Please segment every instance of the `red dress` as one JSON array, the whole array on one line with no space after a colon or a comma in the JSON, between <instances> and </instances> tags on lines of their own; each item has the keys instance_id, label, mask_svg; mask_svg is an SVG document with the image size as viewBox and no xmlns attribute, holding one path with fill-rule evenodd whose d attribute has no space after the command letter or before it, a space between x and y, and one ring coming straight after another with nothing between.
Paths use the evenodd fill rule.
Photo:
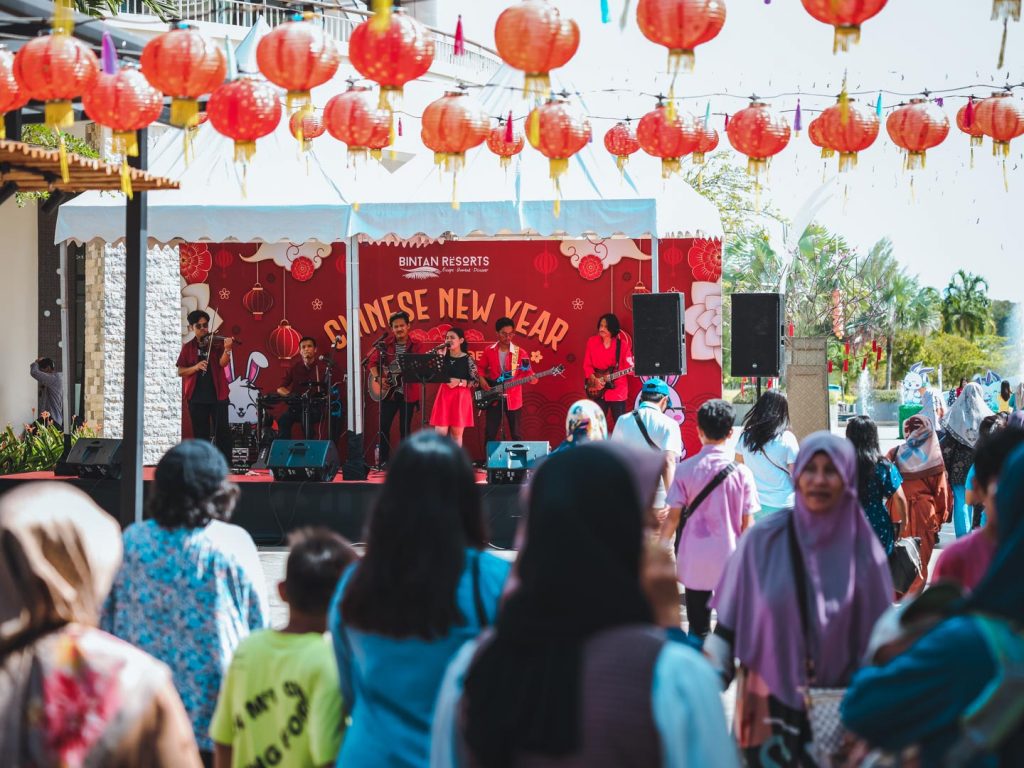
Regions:
<instances>
[{"instance_id":1,"label":"red dress","mask_svg":"<svg viewBox=\"0 0 1024 768\"><path fill-rule=\"evenodd\" d=\"M634 366L633 354L630 342L624 335L620 334L621 344L618 361L616 366L616 339L612 339L609 347L605 348L602 338L598 335L594 335L589 338L586 345L583 366L585 376L589 377L593 375L596 370L602 370L615 366L617 371ZM629 385L629 376L624 376L619 378L613 383L612 388L605 391L604 400L608 402L619 402L627 400Z\"/></svg>"},{"instance_id":2,"label":"red dress","mask_svg":"<svg viewBox=\"0 0 1024 768\"><path fill-rule=\"evenodd\" d=\"M430 417L431 425L437 427L470 427L474 425L473 388L477 380L477 370L474 359L468 354L458 358L453 358L446 354L442 363L442 368L447 378L466 381L468 386L451 387L447 384L439 385Z\"/></svg>"}]
</instances>

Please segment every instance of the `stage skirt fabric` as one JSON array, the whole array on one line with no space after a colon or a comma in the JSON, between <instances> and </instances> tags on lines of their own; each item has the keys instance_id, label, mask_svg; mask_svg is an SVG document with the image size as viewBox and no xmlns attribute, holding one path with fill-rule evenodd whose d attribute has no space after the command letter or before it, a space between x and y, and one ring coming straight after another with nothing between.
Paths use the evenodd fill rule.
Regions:
<instances>
[{"instance_id":1,"label":"stage skirt fabric","mask_svg":"<svg viewBox=\"0 0 1024 768\"><path fill-rule=\"evenodd\" d=\"M467 387L457 387L453 388L446 385L441 385L435 398L430 419L431 425L437 427L473 427L474 421L472 389Z\"/></svg>"}]
</instances>

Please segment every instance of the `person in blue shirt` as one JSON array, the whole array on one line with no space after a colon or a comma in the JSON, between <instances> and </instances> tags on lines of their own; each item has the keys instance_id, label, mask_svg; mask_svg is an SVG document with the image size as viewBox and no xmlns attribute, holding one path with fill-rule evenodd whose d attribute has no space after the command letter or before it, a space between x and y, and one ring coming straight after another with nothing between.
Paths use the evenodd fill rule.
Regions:
<instances>
[{"instance_id":1,"label":"person in blue shirt","mask_svg":"<svg viewBox=\"0 0 1024 768\"><path fill-rule=\"evenodd\" d=\"M848 729L875 747L895 752L917 745L922 767L945 765L951 751L962 742L965 713L985 696L991 700L989 687L1007 670L996 656L1008 650L1024 656L1024 636L1019 629L1024 621L1024 447L1019 447L1004 464L995 494L999 544L991 568L973 593L953 605L947 618L888 663L860 670L853 680L842 706L842 720ZM989 749L969 756L960 765L984 767L1019 765L1024 751L1024 720L1018 715L1009 721L1009 733ZM1019 701L1024 692L1010 692L1009 699Z\"/></svg>"},{"instance_id":2,"label":"person in blue shirt","mask_svg":"<svg viewBox=\"0 0 1024 768\"><path fill-rule=\"evenodd\" d=\"M906 498L901 489L903 478L895 464L882 456L880 451L877 425L870 417L862 415L851 418L846 424L846 437L853 445L857 455L858 473L858 497L868 520L879 539L887 555L893 552L898 530L906 530ZM900 528L895 528L886 503L892 496Z\"/></svg>"},{"instance_id":3,"label":"person in blue shirt","mask_svg":"<svg viewBox=\"0 0 1024 768\"><path fill-rule=\"evenodd\" d=\"M393 459L378 502L370 518L365 557L344 572L330 607L328 624L333 640L344 704L351 721L336 764L345 768L425 766L429 761L431 728L436 698L448 663L459 648L495 620L499 600L512 565L486 551L480 496L468 457L452 440L431 432L420 432L403 443Z\"/></svg>"}]
</instances>

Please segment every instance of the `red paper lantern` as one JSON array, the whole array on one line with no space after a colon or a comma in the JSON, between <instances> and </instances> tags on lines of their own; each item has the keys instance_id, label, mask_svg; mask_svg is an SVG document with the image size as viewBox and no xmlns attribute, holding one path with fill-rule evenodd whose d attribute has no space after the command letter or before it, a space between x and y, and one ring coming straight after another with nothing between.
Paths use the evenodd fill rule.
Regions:
<instances>
[{"instance_id":1,"label":"red paper lantern","mask_svg":"<svg viewBox=\"0 0 1024 768\"><path fill-rule=\"evenodd\" d=\"M4 122L2 118L3 114L19 109L29 102L28 96L18 84L13 72L15 55L0 45L0 139L6 138Z\"/></svg>"},{"instance_id":2,"label":"red paper lantern","mask_svg":"<svg viewBox=\"0 0 1024 768\"><path fill-rule=\"evenodd\" d=\"M616 164L619 170L623 171L624 167L630 156L640 149L640 144L628 121L624 122L620 121L607 131L604 137L604 143L606 150L616 158Z\"/></svg>"},{"instance_id":3,"label":"red paper lantern","mask_svg":"<svg viewBox=\"0 0 1024 768\"><path fill-rule=\"evenodd\" d=\"M661 158L663 179L681 170L681 158L691 153L697 148L699 141L698 131L693 121L678 114L670 115L670 109L659 100L658 106L640 119L637 131L637 139L642 149L649 155Z\"/></svg>"},{"instance_id":4,"label":"red paper lantern","mask_svg":"<svg viewBox=\"0 0 1024 768\"><path fill-rule=\"evenodd\" d=\"M849 98L845 105L841 102L828 108L816 119L820 124L822 135L826 144L840 153L839 162L839 171L844 172L851 166L857 166L857 153L871 146L877 138L880 128L880 121L873 108L867 107Z\"/></svg>"},{"instance_id":5,"label":"red paper lantern","mask_svg":"<svg viewBox=\"0 0 1024 768\"><path fill-rule=\"evenodd\" d=\"M692 155L692 160L693 164L698 165L704 164L706 154L713 151L718 147L720 139L717 130L709 126L705 121L701 120L696 125L698 140L698 144Z\"/></svg>"},{"instance_id":6,"label":"red paper lantern","mask_svg":"<svg viewBox=\"0 0 1024 768\"><path fill-rule=\"evenodd\" d=\"M367 153L379 160L382 155L382 150L391 143L391 127L392 113L385 109L380 109L367 88L359 86L350 86L348 90L331 98L325 106L323 121L331 136L347 145L347 151L349 159L364 158Z\"/></svg>"},{"instance_id":7,"label":"red paper lantern","mask_svg":"<svg viewBox=\"0 0 1024 768\"><path fill-rule=\"evenodd\" d=\"M734 149L748 156L748 173L758 176L767 169L770 158L786 147L790 139L790 127L785 118L774 114L765 103L753 101L750 105L732 116L726 129L729 140Z\"/></svg>"},{"instance_id":8,"label":"red paper lantern","mask_svg":"<svg viewBox=\"0 0 1024 768\"><path fill-rule=\"evenodd\" d=\"M221 271L222 279L226 278L226 270L234 263L234 256L230 251L224 248L220 248L214 256L214 261L217 267L219 267Z\"/></svg>"},{"instance_id":9,"label":"red paper lantern","mask_svg":"<svg viewBox=\"0 0 1024 768\"><path fill-rule=\"evenodd\" d=\"M527 119L527 137L531 145L549 159L549 171L551 179L555 182L557 196L554 203L555 216L560 213L560 188L559 179L568 168L569 158L585 147L591 136L590 122L576 113L564 99L553 97L543 104L533 109Z\"/></svg>"},{"instance_id":10,"label":"red paper lantern","mask_svg":"<svg viewBox=\"0 0 1024 768\"><path fill-rule=\"evenodd\" d=\"M929 100L918 98L894 110L887 118L886 127L892 141L907 153L905 164L906 169L924 168L927 150L936 146L946 139L949 131L949 121L942 109Z\"/></svg>"},{"instance_id":11,"label":"red paper lantern","mask_svg":"<svg viewBox=\"0 0 1024 768\"><path fill-rule=\"evenodd\" d=\"M214 91L207 104L207 110L211 124L217 132L234 140L236 161L248 161L256 151L256 140L272 133L280 121L282 112L277 90L270 84L247 77L243 77L223 84Z\"/></svg>"},{"instance_id":12,"label":"red paper lantern","mask_svg":"<svg viewBox=\"0 0 1024 768\"><path fill-rule=\"evenodd\" d=\"M573 19L563 19L558 9L545 0L523 0L503 10L497 19L494 32L496 47L499 55L506 64L525 73L524 92L545 95L550 91L550 71L565 65L578 50L580 35L578 26Z\"/></svg>"},{"instance_id":13,"label":"red paper lantern","mask_svg":"<svg viewBox=\"0 0 1024 768\"><path fill-rule=\"evenodd\" d=\"M443 165L445 170L458 171L464 164L465 152L481 144L486 140L490 127L489 118L481 106L463 92L447 92L444 96L430 103L423 112L421 123L421 138L425 146L434 152L435 164Z\"/></svg>"},{"instance_id":14,"label":"red paper lantern","mask_svg":"<svg viewBox=\"0 0 1024 768\"><path fill-rule=\"evenodd\" d=\"M723 0L639 0L636 13L638 26L647 39L669 48L669 70L675 72L682 68L689 70L694 66L694 50L698 45L708 42L717 36L723 27L726 19L726 8Z\"/></svg>"},{"instance_id":15,"label":"red paper lantern","mask_svg":"<svg viewBox=\"0 0 1024 768\"><path fill-rule=\"evenodd\" d=\"M312 140L322 135L327 130L321 114L315 111L304 111L300 110L292 114L289 120L289 129L293 136L302 143L302 151L308 151L311 147Z\"/></svg>"},{"instance_id":16,"label":"red paper lantern","mask_svg":"<svg viewBox=\"0 0 1024 768\"><path fill-rule=\"evenodd\" d=\"M548 277L557 269L558 263L558 257L545 247L542 251L535 255L533 262L534 269L544 276L544 288L548 288Z\"/></svg>"},{"instance_id":17,"label":"red paper lantern","mask_svg":"<svg viewBox=\"0 0 1024 768\"><path fill-rule=\"evenodd\" d=\"M681 263L685 255L681 248L673 244L659 249L659 257L660 261L669 265L671 277L674 279L675 275L675 267Z\"/></svg>"},{"instance_id":18,"label":"red paper lantern","mask_svg":"<svg viewBox=\"0 0 1024 768\"><path fill-rule=\"evenodd\" d=\"M849 372L849 360L848 358L844 358L842 364L842 371L845 373Z\"/></svg>"},{"instance_id":19,"label":"red paper lantern","mask_svg":"<svg viewBox=\"0 0 1024 768\"><path fill-rule=\"evenodd\" d=\"M264 314L270 311L274 304L274 300L273 295L266 291L258 281L253 286L244 296L242 300L243 307L256 319L261 319Z\"/></svg>"},{"instance_id":20,"label":"red paper lantern","mask_svg":"<svg viewBox=\"0 0 1024 768\"><path fill-rule=\"evenodd\" d=\"M808 126L808 138L814 146L819 147L821 151L820 155L822 159L827 159L833 157L835 153L835 149L827 145L824 135L823 127L819 116L810 122Z\"/></svg>"},{"instance_id":21,"label":"red paper lantern","mask_svg":"<svg viewBox=\"0 0 1024 768\"><path fill-rule=\"evenodd\" d=\"M305 109L310 103L310 90L329 81L337 70L342 58L332 38L326 35L323 28L296 14L292 21L279 25L264 36L259 42L256 53L258 67L267 80L287 91L287 108L290 114L296 107Z\"/></svg>"},{"instance_id":22,"label":"red paper lantern","mask_svg":"<svg viewBox=\"0 0 1024 768\"><path fill-rule=\"evenodd\" d=\"M371 18L358 25L350 37L348 53L352 64L361 75L379 84L381 91L381 106L388 105L391 96L401 96L405 84L423 75L429 70L434 58L434 42L432 33L423 25L400 10L396 8L390 15L386 26Z\"/></svg>"},{"instance_id":23,"label":"red paper lantern","mask_svg":"<svg viewBox=\"0 0 1024 768\"><path fill-rule=\"evenodd\" d=\"M993 154L1008 157L1010 148L1010 142L1024 133L1024 111L1019 101L1013 98L1008 91L994 92L990 97L983 100L977 105L974 116L977 124L983 133L993 139Z\"/></svg>"},{"instance_id":24,"label":"red paper lantern","mask_svg":"<svg viewBox=\"0 0 1024 768\"><path fill-rule=\"evenodd\" d=\"M293 328L287 319L282 319L278 325L271 332L268 337L267 344L268 351L280 360L285 361L295 356L299 351L299 345L301 338L301 334Z\"/></svg>"},{"instance_id":25,"label":"red paper lantern","mask_svg":"<svg viewBox=\"0 0 1024 768\"><path fill-rule=\"evenodd\" d=\"M503 168L507 168L512 157L522 152L525 144L525 138L522 133L512 132L512 141L508 140L509 129L503 118L499 124L488 133L486 144L489 150L499 157L499 162Z\"/></svg>"},{"instance_id":26,"label":"red paper lantern","mask_svg":"<svg viewBox=\"0 0 1024 768\"><path fill-rule=\"evenodd\" d=\"M803 5L810 15L819 21L831 25L835 28L833 52L848 51L851 44L860 43L860 25L880 12L889 0L802 0Z\"/></svg>"},{"instance_id":27,"label":"red paper lantern","mask_svg":"<svg viewBox=\"0 0 1024 768\"><path fill-rule=\"evenodd\" d=\"M830 375L833 371L833 362L830 358L827 363L827 371Z\"/></svg>"},{"instance_id":28,"label":"red paper lantern","mask_svg":"<svg viewBox=\"0 0 1024 768\"><path fill-rule=\"evenodd\" d=\"M163 33L149 41L144 48L141 58L142 71L149 82L159 91L172 97L170 123L180 128L197 126L198 98L212 92L223 83L227 70L226 56L221 48L197 31L182 23L176 28Z\"/></svg>"},{"instance_id":29,"label":"red paper lantern","mask_svg":"<svg viewBox=\"0 0 1024 768\"><path fill-rule=\"evenodd\" d=\"M52 34L32 39L19 50L14 59L13 74L21 90L28 99L45 102L44 117L45 124L52 128L70 127L74 121L72 102L92 87L100 71L98 59L88 46L56 25Z\"/></svg>"}]
</instances>

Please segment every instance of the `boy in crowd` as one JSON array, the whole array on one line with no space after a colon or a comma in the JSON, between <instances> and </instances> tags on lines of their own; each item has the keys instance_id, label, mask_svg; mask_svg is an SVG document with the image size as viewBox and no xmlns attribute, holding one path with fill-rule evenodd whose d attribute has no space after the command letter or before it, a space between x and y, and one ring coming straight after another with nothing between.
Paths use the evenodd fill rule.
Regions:
<instances>
[{"instance_id":1,"label":"boy in crowd","mask_svg":"<svg viewBox=\"0 0 1024 768\"><path fill-rule=\"evenodd\" d=\"M726 561L736 549L738 535L752 524L754 515L760 508L754 477L748 467L733 462L734 454L726 443L732 434L735 415L731 405L719 398L703 403L697 413L698 433L703 447L699 453L679 464L668 494L669 515L662 528L661 537L668 542L675 535L681 517L686 516L677 551L677 575L685 590L685 601L691 636L704 638L710 631L711 610L707 605L720 578Z\"/></svg>"},{"instance_id":2,"label":"boy in crowd","mask_svg":"<svg viewBox=\"0 0 1024 768\"><path fill-rule=\"evenodd\" d=\"M289 624L282 630L265 630L253 633L239 645L225 674L209 732L215 743L215 768L230 768L255 765L294 766L333 766L339 751L344 730L342 702L335 659L329 639L325 635L327 610L342 571L358 557L342 537L324 528L306 528L291 533L285 580L278 585L280 597L289 607Z\"/></svg>"}]
</instances>

